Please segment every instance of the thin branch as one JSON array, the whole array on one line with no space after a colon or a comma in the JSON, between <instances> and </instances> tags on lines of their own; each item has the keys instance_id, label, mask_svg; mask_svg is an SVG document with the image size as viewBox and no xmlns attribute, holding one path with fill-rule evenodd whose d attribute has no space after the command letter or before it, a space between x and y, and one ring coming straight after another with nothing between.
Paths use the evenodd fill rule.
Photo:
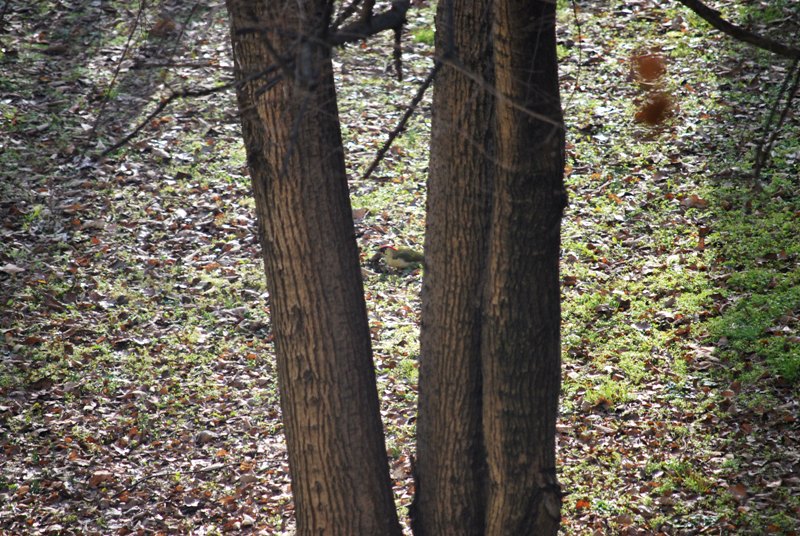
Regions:
<instances>
[{"instance_id":1,"label":"thin branch","mask_svg":"<svg viewBox=\"0 0 800 536\"><path fill-rule=\"evenodd\" d=\"M170 57L176 54L178 45L179 45L185 33L187 28L189 27L189 23L192 17L196 12L199 7L199 3L195 3L186 17L183 24L179 26L180 30L179 34L175 40L173 44L172 51L167 55Z\"/></svg>"},{"instance_id":2,"label":"thin branch","mask_svg":"<svg viewBox=\"0 0 800 536\"><path fill-rule=\"evenodd\" d=\"M437 61L432 69L417 91L409 106L404 113L400 120L376 155L374 159L362 177L363 180L369 179L371 175L375 170L383 159L394 141L403 131L408 121L413 114L428 88L429 88L443 63Z\"/></svg>"},{"instance_id":3,"label":"thin branch","mask_svg":"<svg viewBox=\"0 0 800 536\"><path fill-rule=\"evenodd\" d=\"M762 169L766 164L778 134L787 116L795 95L800 84L800 60L795 60L788 72L776 97L774 104L771 109L765 127L764 135L757 148L756 153L754 167L754 179L757 185ZM785 93L787 95L786 100L778 122L774 129L770 128L779 104ZM788 87L793 75L794 77L791 88Z\"/></svg>"},{"instance_id":4,"label":"thin branch","mask_svg":"<svg viewBox=\"0 0 800 536\"><path fill-rule=\"evenodd\" d=\"M281 69L287 79L294 79L294 74L292 62L280 55L278 53L271 41L266 34L272 30L268 27L262 26L246 26L238 29L237 31L237 35L244 35L254 33L259 34L263 41L263 43L267 50L272 56L274 60Z\"/></svg>"},{"instance_id":5,"label":"thin branch","mask_svg":"<svg viewBox=\"0 0 800 536\"><path fill-rule=\"evenodd\" d=\"M578 14L578 6L576 0L571 0L573 16L577 30L577 36L575 43L578 53L578 58L574 84L572 90L568 96L564 105L564 110L570 107L573 98L577 92L579 87L582 64L582 33L581 26Z\"/></svg>"},{"instance_id":6,"label":"thin branch","mask_svg":"<svg viewBox=\"0 0 800 536\"><path fill-rule=\"evenodd\" d=\"M559 129L564 129L564 124L552 118L540 113L532 111L523 104L511 97L498 91L496 87L485 80L479 75L471 71L462 65L455 59L448 57L443 57L438 60L453 68L480 86L485 91L497 99L497 101L505 104L531 118L550 124Z\"/></svg>"},{"instance_id":7,"label":"thin branch","mask_svg":"<svg viewBox=\"0 0 800 536\"><path fill-rule=\"evenodd\" d=\"M157 107L127 135L108 148L104 150L100 153L99 158L102 158L122 147L132 139L147 125L156 117L173 101L177 99L200 97L209 95L227 90L267 75L276 70L276 66L271 66L265 70L250 76L240 82L232 81L209 88L195 89L186 89L179 91L174 91L169 95L160 101ZM274 86L280 78L277 80L274 78L267 83L268 89Z\"/></svg>"},{"instance_id":8,"label":"thin branch","mask_svg":"<svg viewBox=\"0 0 800 536\"><path fill-rule=\"evenodd\" d=\"M402 57L402 42L403 24L394 29L393 59L395 70L396 78L399 82L403 80Z\"/></svg>"},{"instance_id":9,"label":"thin branch","mask_svg":"<svg viewBox=\"0 0 800 536\"><path fill-rule=\"evenodd\" d=\"M246 26L239 28L238 34L258 33L266 38L267 32L277 32L295 38L304 38L330 46L340 46L347 43L360 41L383 31L400 27L406 22L406 15L410 5L410 0L393 0L390 8L385 12L372 16L366 21L360 19L338 30L335 24L341 19L341 14L329 29L327 39L298 35L293 32L289 32L284 29L276 29L261 25L255 26ZM346 8L355 10L362 0L358 0ZM271 54L275 54L272 45L267 40L266 45ZM276 56L276 60L282 59Z\"/></svg>"},{"instance_id":10,"label":"thin branch","mask_svg":"<svg viewBox=\"0 0 800 536\"><path fill-rule=\"evenodd\" d=\"M228 467L233 467L239 464L237 463L222 464L222 463L212 464L208 466L197 469L189 470L173 469L157 471L141 477L130 484L123 487L123 489L114 494L112 497L114 499L118 498L134 490L141 483L154 478L159 478L176 474L176 473L185 474L197 474L210 472Z\"/></svg>"},{"instance_id":11,"label":"thin branch","mask_svg":"<svg viewBox=\"0 0 800 536\"><path fill-rule=\"evenodd\" d=\"M98 111L96 118L89 134L89 140L91 142L95 138L98 126L103 115L105 108L110 100L109 94L116 83L118 77L123 63L129 51L134 34L138 28L140 21L147 6L147 1L142 1L137 12L132 26L127 38L124 48L111 79L108 84Z\"/></svg>"},{"instance_id":12,"label":"thin branch","mask_svg":"<svg viewBox=\"0 0 800 536\"><path fill-rule=\"evenodd\" d=\"M192 69L197 68L206 68L211 67L228 70L232 70L232 68L228 68L222 67L211 61L140 61L136 60L133 65L131 65L130 70L164 68L188 68Z\"/></svg>"},{"instance_id":13,"label":"thin branch","mask_svg":"<svg viewBox=\"0 0 800 536\"><path fill-rule=\"evenodd\" d=\"M722 18L720 12L711 8L699 0L676 0L690 9L716 29L733 37L738 40L752 45L790 59L800 59L800 48L784 44L774 40L744 29L729 22Z\"/></svg>"},{"instance_id":14,"label":"thin branch","mask_svg":"<svg viewBox=\"0 0 800 536\"><path fill-rule=\"evenodd\" d=\"M241 462L234 462L230 463L217 463L196 469L182 469L180 468L157 471L144 476L123 487L123 488L112 496L113 500L121 497L126 493L133 491L138 485L148 480L178 474L182 475L199 474L211 472L227 468L231 468L239 466ZM269 466L278 466L284 462L280 460L270 460L268 463Z\"/></svg>"},{"instance_id":15,"label":"thin branch","mask_svg":"<svg viewBox=\"0 0 800 536\"><path fill-rule=\"evenodd\" d=\"M334 33L338 30L341 25L355 13L362 0L352 0L351 3L341 10L331 25L331 32Z\"/></svg>"},{"instance_id":16,"label":"thin branch","mask_svg":"<svg viewBox=\"0 0 800 536\"><path fill-rule=\"evenodd\" d=\"M281 81L284 78L279 74L270 79L257 89L254 93L254 97L257 98L261 96L266 93Z\"/></svg>"},{"instance_id":17,"label":"thin branch","mask_svg":"<svg viewBox=\"0 0 800 536\"><path fill-rule=\"evenodd\" d=\"M764 127L764 133L756 148L754 167L754 177L757 181L760 176L761 170L766 160L764 148L767 144L772 132L772 124L779 105L788 87L794 71L797 66L796 60L787 72L771 107L766 121Z\"/></svg>"}]
</instances>

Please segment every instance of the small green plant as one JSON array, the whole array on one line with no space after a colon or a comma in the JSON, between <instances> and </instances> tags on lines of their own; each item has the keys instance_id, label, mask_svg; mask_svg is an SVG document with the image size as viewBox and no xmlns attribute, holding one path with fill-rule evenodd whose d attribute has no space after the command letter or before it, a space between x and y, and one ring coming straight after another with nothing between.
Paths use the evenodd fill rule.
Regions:
<instances>
[{"instance_id":1,"label":"small green plant","mask_svg":"<svg viewBox=\"0 0 800 536\"><path fill-rule=\"evenodd\" d=\"M37 222L42 218L43 213L45 209L45 206L41 204L35 204L31 209L24 217L23 222L23 226L24 230L28 230Z\"/></svg>"},{"instance_id":2,"label":"small green plant","mask_svg":"<svg viewBox=\"0 0 800 536\"><path fill-rule=\"evenodd\" d=\"M625 352L620 355L619 365L626 377L632 384L637 385L646 377L646 371L645 367L648 357L644 355L634 352Z\"/></svg>"},{"instance_id":3,"label":"small green plant","mask_svg":"<svg viewBox=\"0 0 800 536\"><path fill-rule=\"evenodd\" d=\"M790 382L800 380L800 350L792 338L793 333L788 323L796 310L800 309L800 287L777 288L768 294L754 294L747 299L743 299L723 315L709 322L709 333L712 340L726 339L726 345L722 353L737 364L747 356L757 356L764 361L773 373L780 375Z\"/></svg>"},{"instance_id":4,"label":"small green plant","mask_svg":"<svg viewBox=\"0 0 800 536\"><path fill-rule=\"evenodd\" d=\"M593 406L604 406L609 408L625 402L631 398L630 388L626 383L610 378L606 378L598 385L586 391L585 398L586 402Z\"/></svg>"},{"instance_id":5,"label":"small green plant","mask_svg":"<svg viewBox=\"0 0 800 536\"><path fill-rule=\"evenodd\" d=\"M703 493L711 489L712 481L704 475L688 460L678 460L674 459L654 464L648 464L646 472L655 473L660 470L664 472L659 486L654 490L661 494L678 490L683 489L696 493Z\"/></svg>"},{"instance_id":6,"label":"small green plant","mask_svg":"<svg viewBox=\"0 0 800 536\"><path fill-rule=\"evenodd\" d=\"M435 36L435 32L433 28L427 27L415 29L412 33L413 38L415 42L420 43L431 46L434 44Z\"/></svg>"}]
</instances>

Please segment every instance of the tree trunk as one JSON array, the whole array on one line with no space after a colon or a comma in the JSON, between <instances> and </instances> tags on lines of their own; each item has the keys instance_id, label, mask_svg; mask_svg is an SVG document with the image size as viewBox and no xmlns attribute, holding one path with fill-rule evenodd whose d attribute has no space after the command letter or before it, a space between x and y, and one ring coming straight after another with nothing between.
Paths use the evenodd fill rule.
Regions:
<instances>
[{"instance_id":1,"label":"tree trunk","mask_svg":"<svg viewBox=\"0 0 800 536\"><path fill-rule=\"evenodd\" d=\"M417 485L413 525L415 536L446 534L523 535L556 534L559 525L561 496L555 473L555 425L560 384L560 300L558 271L560 220L566 198L563 185L564 135L559 96L555 42L555 3L544 1L512 0L440 1L437 16L437 55L445 64L435 85L430 167L419 396Z\"/></svg>"},{"instance_id":2,"label":"tree trunk","mask_svg":"<svg viewBox=\"0 0 800 536\"><path fill-rule=\"evenodd\" d=\"M298 535L400 535L395 511L382 430L359 263L350 208L329 47L323 44L329 17L327 0L290 1L228 0L242 127L252 181L271 303L271 317L275 338L284 427L288 450ZM270 68L283 79L269 90L266 78L252 79Z\"/></svg>"},{"instance_id":3,"label":"tree trunk","mask_svg":"<svg viewBox=\"0 0 800 536\"><path fill-rule=\"evenodd\" d=\"M491 0L457 0L439 2L437 14L436 56L444 61L434 86L425 247L426 265L422 298L423 303L419 384L419 410L417 424L417 489L411 523L415 534L433 536L444 534L478 535L483 533L486 465L482 434L481 379L481 288L487 251L492 184L494 141L494 98L487 90L493 83L491 38Z\"/></svg>"},{"instance_id":4,"label":"tree trunk","mask_svg":"<svg viewBox=\"0 0 800 536\"><path fill-rule=\"evenodd\" d=\"M489 475L486 535L556 535L560 520L561 495L555 472L555 427L560 387L560 303L559 274L560 222L566 198L563 182L564 156L564 132L559 95L555 32L555 3L548 0L497 0L495 6L493 25L496 86L500 98L497 103L497 160L484 305L483 344L483 420Z\"/></svg>"}]
</instances>

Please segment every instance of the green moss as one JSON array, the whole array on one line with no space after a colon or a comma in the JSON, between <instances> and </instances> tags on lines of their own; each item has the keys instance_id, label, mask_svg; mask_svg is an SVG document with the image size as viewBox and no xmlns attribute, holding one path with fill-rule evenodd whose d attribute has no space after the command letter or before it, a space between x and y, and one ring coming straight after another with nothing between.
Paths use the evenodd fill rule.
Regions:
<instances>
[{"instance_id":1,"label":"green moss","mask_svg":"<svg viewBox=\"0 0 800 536\"><path fill-rule=\"evenodd\" d=\"M431 46L434 44L435 36L435 30L432 28L424 27L422 28L418 28L412 31L412 36L415 42L420 43Z\"/></svg>"}]
</instances>

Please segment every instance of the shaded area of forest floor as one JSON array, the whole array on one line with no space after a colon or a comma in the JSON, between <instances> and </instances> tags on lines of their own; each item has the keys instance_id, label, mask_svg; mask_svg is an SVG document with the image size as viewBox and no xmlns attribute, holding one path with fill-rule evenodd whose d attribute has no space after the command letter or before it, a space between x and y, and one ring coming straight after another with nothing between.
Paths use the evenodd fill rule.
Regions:
<instances>
[{"instance_id":1,"label":"shaded area of forest floor","mask_svg":"<svg viewBox=\"0 0 800 536\"><path fill-rule=\"evenodd\" d=\"M225 92L174 104L126 148L99 162L91 158L132 129L173 88L220 85L232 75L223 4L167 2L142 13L122 2L63 2L9 3L2 22L0 68L0 333L0 533L277 532L292 531L292 507L276 388L269 309L233 95ZM562 8L559 46L568 137L570 198L563 239L564 382L559 433L559 473L565 491L564 534L796 534L800 517L800 406L800 319L800 119L792 112L759 187L748 178L759 130L788 65L717 35L684 10L643 1L616 1L601 8L580 4L580 36L571 9ZM390 76L390 37L339 52L336 58L342 119L389 453L398 506L408 507L417 371L420 273L398 273L366 263L380 243L422 244L430 105L428 99L370 182L358 179L431 66L431 10L411 14L403 83ZM794 35L797 9L734 10L727 2L725 15ZM674 113L654 127L635 122L638 108L654 90L670 96ZM656 81L641 85L629 59L649 53L664 57L666 73Z\"/></svg>"}]
</instances>

